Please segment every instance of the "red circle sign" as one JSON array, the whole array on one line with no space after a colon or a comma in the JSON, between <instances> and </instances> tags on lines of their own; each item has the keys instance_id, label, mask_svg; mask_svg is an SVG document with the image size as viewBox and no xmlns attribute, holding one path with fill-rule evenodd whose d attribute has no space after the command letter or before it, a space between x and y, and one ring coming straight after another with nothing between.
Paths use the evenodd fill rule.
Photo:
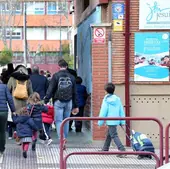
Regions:
<instances>
[{"instance_id":1,"label":"red circle sign","mask_svg":"<svg viewBox=\"0 0 170 169\"><path fill-rule=\"evenodd\" d=\"M104 29L102 28L97 28L95 31L96 38L97 37L103 37L104 35Z\"/></svg>"}]
</instances>

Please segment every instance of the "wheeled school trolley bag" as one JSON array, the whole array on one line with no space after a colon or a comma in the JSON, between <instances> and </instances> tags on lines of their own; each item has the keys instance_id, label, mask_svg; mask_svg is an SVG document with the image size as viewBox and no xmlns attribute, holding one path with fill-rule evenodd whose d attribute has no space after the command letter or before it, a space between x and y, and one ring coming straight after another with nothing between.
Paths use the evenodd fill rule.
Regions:
<instances>
[{"instance_id":1,"label":"wheeled school trolley bag","mask_svg":"<svg viewBox=\"0 0 170 169\"><path fill-rule=\"evenodd\" d=\"M132 148L135 151L142 151L151 152L155 153L155 149L150 139L148 139L146 135L139 132L137 132L133 130L131 132L131 136L129 137L126 133L127 138L130 140ZM150 155L139 155L138 158L139 159L147 158L152 159L152 156Z\"/></svg>"}]
</instances>

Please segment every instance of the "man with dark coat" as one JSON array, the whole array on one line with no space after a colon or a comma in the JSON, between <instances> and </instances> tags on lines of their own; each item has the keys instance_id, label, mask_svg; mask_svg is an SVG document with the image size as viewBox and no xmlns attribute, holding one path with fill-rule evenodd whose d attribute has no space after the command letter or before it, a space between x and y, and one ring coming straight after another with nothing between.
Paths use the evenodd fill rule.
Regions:
<instances>
[{"instance_id":1,"label":"man with dark coat","mask_svg":"<svg viewBox=\"0 0 170 169\"><path fill-rule=\"evenodd\" d=\"M39 93L41 99L43 99L45 97L46 93L49 83L46 77L39 74L39 68L38 66L34 66L32 69L32 74L30 78L30 79L32 83L32 85L33 91Z\"/></svg>"}]
</instances>

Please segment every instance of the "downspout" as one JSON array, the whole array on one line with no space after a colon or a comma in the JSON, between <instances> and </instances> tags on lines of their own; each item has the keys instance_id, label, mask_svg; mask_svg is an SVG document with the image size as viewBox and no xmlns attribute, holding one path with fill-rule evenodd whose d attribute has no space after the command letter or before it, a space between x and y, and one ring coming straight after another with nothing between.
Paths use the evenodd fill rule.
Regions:
<instances>
[{"instance_id":1,"label":"downspout","mask_svg":"<svg viewBox=\"0 0 170 169\"><path fill-rule=\"evenodd\" d=\"M112 39L111 32L109 32L108 39L108 82L112 82Z\"/></svg>"},{"instance_id":2,"label":"downspout","mask_svg":"<svg viewBox=\"0 0 170 169\"><path fill-rule=\"evenodd\" d=\"M126 8L125 17L125 24L126 22L125 29L125 35L124 33L125 37L125 107L126 117L130 117L130 86L129 82L130 76L130 71L129 66L130 68L130 0L126 0L128 1L125 1L125 10ZM130 121L125 122L127 123L126 130L127 133L130 137L130 129L129 131L130 125ZM126 136L126 145L129 146L130 146L130 141Z\"/></svg>"}]
</instances>

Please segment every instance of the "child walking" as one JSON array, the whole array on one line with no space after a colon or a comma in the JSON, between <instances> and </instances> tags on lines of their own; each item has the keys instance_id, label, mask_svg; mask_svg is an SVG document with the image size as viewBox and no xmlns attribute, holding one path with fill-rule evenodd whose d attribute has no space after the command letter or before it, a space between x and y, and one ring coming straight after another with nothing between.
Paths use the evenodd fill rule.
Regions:
<instances>
[{"instance_id":1,"label":"child walking","mask_svg":"<svg viewBox=\"0 0 170 169\"><path fill-rule=\"evenodd\" d=\"M32 141L33 130L36 131L37 131L37 127L30 115L31 114L27 111L26 107L22 108L21 108L17 114L13 113L12 119L13 117L13 121L16 125L17 131L17 136L19 137L20 141L21 145L22 143L23 157L26 158L27 158L27 153L29 146L29 145Z\"/></svg>"},{"instance_id":2,"label":"child walking","mask_svg":"<svg viewBox=\"0 0 170 169\"><path fill-rule=\"evenodd\" d=\"M47 105L48 109L48 113L44 113L44 111L42 114L43 130L41 134L40 133L40 138L42 141L42 143L47 143L45 144L49 145L51 144L53 140L51 138L50 134L50 130L51 126L54 121L54 107L51 105Z\"/></svg>"},{"instance_id":3,"label":"child walking","mask_svg":"<svg viewBox=\"0 0 170 169\"><path fill-rule=\"evenodd\" d=\"M125 115L121 101L119 97L114 94L115 89L115 85L111 83L107 83L105 86L105 90L107 93L104 98L102 104L100 112L99 117L125 117ZM122 125L120 126L125 125L125 121L123 120L108 120L107 119L106 124L108 127L107 135L105 141L102 151L109 151L109 149L112 139L113 139L119 151L125 151L125 148L121 142L118 136L117 130L117 126ZM99 122L98 120L98 125L101 126L105 123L103 122L105 121L101 120ZM127 155L118 155L116 156L122 158L126 156Z\"/></svg>"},{"instance_id":4,"label":"child walking","mask_svg":"<svg viewBox=\"0 0 170 169\"><path fill-rule=\"evenodd\" d=\"M40 99L40 95L38 93L34 92L28 99L27 104L27 111L30 112L31 112L31 116L33 120L37 127L38 132L39 130L40 132L43 128L42 123L42 112L43 112L47 113L48 111L48 110L47 106L43 105ZM37 131L35 130L34 132L33 130L33 134L32 141L33 139L32 146L32 151L35 151L36 149L37 135Z\"/></svg>"}]
</instances>

